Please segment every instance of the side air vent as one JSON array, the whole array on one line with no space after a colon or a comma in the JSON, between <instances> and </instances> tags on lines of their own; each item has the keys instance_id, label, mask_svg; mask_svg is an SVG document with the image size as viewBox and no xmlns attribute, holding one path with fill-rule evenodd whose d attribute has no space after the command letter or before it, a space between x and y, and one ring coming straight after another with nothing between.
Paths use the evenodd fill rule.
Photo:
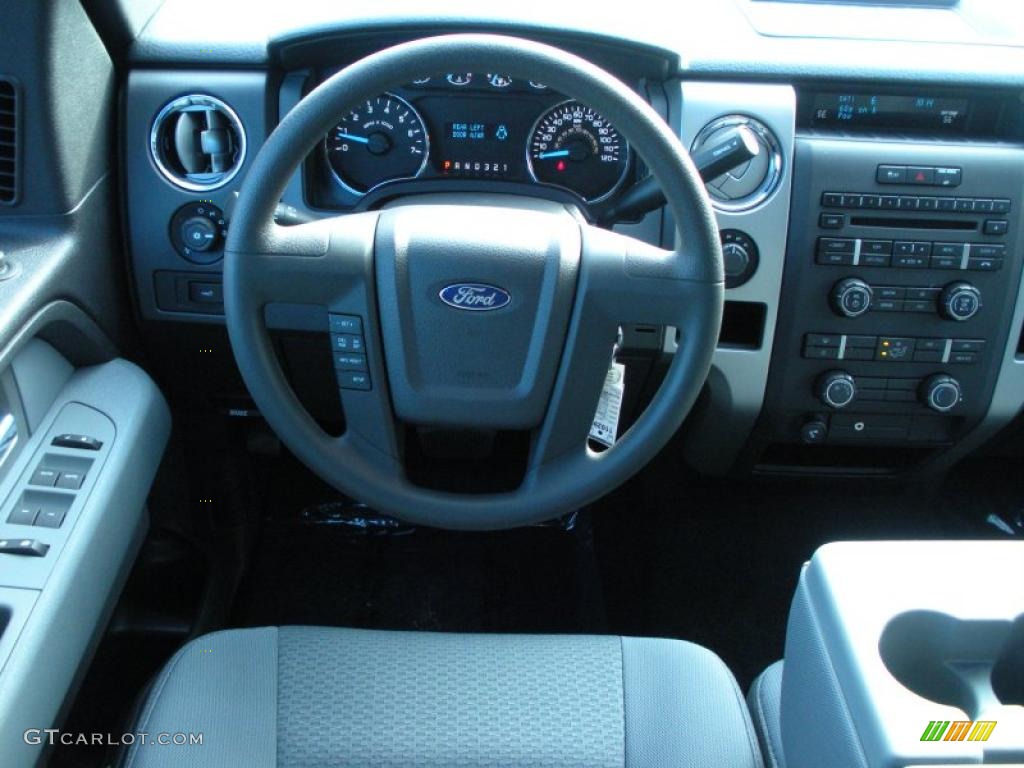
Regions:
<instances>
[{"instance_id":1,"label":"side air vent","mask_svg":"<svg viewBox=\"0 0 1024 768\"><path fill-rule=\"evenodd\" d=\"M18 94L13 82L0 76L0 203L12 204L16 202L18 191L17 158L18 121L17 117L18 103Z\"/></svg>"},{"instance_id":2,"label":"side air vent","mask_svg":"<svg viewBox=\"0 0 1024 768\"><path fill-rule=\"evenodd\" d=\"M174 100L161 109L154 120L151 132L151 153L155 165L168 181L177 186L190 191L207 191L223 186L235 176L244 162L246 147L245 133L240 120L231 108L219 99L206 95L189 95Z\"/></svg>"}]
</instances>

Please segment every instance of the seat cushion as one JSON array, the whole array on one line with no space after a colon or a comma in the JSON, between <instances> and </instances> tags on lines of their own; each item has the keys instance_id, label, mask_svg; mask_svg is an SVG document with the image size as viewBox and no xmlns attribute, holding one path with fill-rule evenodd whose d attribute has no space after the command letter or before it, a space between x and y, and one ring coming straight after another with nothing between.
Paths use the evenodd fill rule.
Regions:
<instances>
[{"instance_id":1,"label":"seat cushion","mask_svg":"<svg viewBox=\"0 0 1024 768\"><path fill-rule=\"evenodd\" d=\"M281 627L224 631L199 638L180 650L153 684L134 731L157 739L159 734L202 733L202 745L135 744L124 754L127 768L231 766L294 768L354 766L380 768L575 766L582 768L670 766L756 768L762 764L747 709L732 675L716 655L698 645L672 640L587 636L520 636L389 632L307 627Z\"/></svg>"},{"instance_id":2,"label":"seat cushion","mask_svg":"<svg viewBox=\"0 0 1024 768\"><path fill-rule=\"evenodd\" d=\"M786 768L782 748L781 725L781 699L784 662L779 661L770 666L755 679L748 693L748 703L764 759L768 768Z\"/></svg>"}]
</instances>

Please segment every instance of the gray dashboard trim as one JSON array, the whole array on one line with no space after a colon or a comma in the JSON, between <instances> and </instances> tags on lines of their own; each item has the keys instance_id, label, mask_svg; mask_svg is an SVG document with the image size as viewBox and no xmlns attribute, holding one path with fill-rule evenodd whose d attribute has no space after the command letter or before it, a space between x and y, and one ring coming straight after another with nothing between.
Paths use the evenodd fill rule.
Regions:
<instances>
[{"instance_id":1,"label":"gray dashboard trim","mask_svg":"<svg viewBox=\"0 0 1024 768\"><path fill-rule=\"evenodd\" d=\"M752 349L719 345L715 353L706 388L707 402L695 408L687 422L688 434L683 447L688 461L704 473L721 474L728 471L747 439L761 410L765 394L781 290L789 223L796 102L795 92L791 86L742 83L683 82L680 86L682 118L679 128L684 145L689 146L705 125L728 114L743 114L757 119L773 131L779 142L783 159L780 179L774 192L759 206L743 211L715 210L719 227L743 230L755 240L760 252L760 264L750 281L740 286L726 290L725 300L759 303L766 307L765 325L760 347Z\"/></svg>"}]
</instances>

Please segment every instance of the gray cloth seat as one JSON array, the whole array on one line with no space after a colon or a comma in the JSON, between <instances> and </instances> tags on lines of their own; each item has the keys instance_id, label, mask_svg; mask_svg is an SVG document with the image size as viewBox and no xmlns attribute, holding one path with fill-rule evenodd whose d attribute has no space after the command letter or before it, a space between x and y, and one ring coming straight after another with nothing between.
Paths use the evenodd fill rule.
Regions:
<instances>
[{"instance_id":1,"label":"gray cloth seat","mask_svg":"<svg viewBox=\"0 0 1024 768\"><path fill-rule=\"evenodd\" d=\"M778 661L764 670L753 682L748 693L748 704L765 762L768 768L786 768L782 745L781 720L781 703L784 662Z\"/></svg>"},{"instance_id":2,"label":"gray cloth seat","mask_svg":"<svg viewBox=\"0 0 1024 768\"><path fill-rule=\"evenodd\" d=\"M246 767L473 768L477 766L613 768L682 767L761 768L761 758L747 708L732 674L713 652L683 641L601 636L478 635L390 632L307 627L283 627L223 631L189 642L165 667L146 697L133 731L149 734L150 745L134 744L123 756L127 768L232 766ZM160 734L202 734L202 745L157 744Z\"/></svg>"}]
</instances>

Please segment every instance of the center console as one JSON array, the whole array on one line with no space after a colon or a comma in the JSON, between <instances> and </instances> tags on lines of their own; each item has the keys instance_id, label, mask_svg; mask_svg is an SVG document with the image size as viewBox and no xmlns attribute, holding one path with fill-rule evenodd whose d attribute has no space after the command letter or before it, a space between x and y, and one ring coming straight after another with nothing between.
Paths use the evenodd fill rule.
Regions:
<instances>
[{"instance_id":1,"label":"center console","mask_svg":"<svg viewBox=\"0 0 1024 768\"><path fill-rule=\"evenodd\" d=\"M1021 277L1020 234L1024 156L1019 147L993 142L880 140L876 137L810 133L796 139L792 211L784 278L765 406L758 432L761 464L895 471L918 463L940 447L958 441L986 417L1008 343L1017 343L1011 325Z\"/></svg>"},{"instance_id":2,"label":"center console","mask_svg":"<svg viewBox=\"0 0 1024 768\"><path fill-rule=\"evenodd\" d=\"M779 711L783 762L791 768L816 766L874 768L992 764L1019 765L1024 761L1024 572L1024 543L1012 541L907 541L830 543L818 550L801 575L789 618Z\"/></svg>"}]
</instances>

